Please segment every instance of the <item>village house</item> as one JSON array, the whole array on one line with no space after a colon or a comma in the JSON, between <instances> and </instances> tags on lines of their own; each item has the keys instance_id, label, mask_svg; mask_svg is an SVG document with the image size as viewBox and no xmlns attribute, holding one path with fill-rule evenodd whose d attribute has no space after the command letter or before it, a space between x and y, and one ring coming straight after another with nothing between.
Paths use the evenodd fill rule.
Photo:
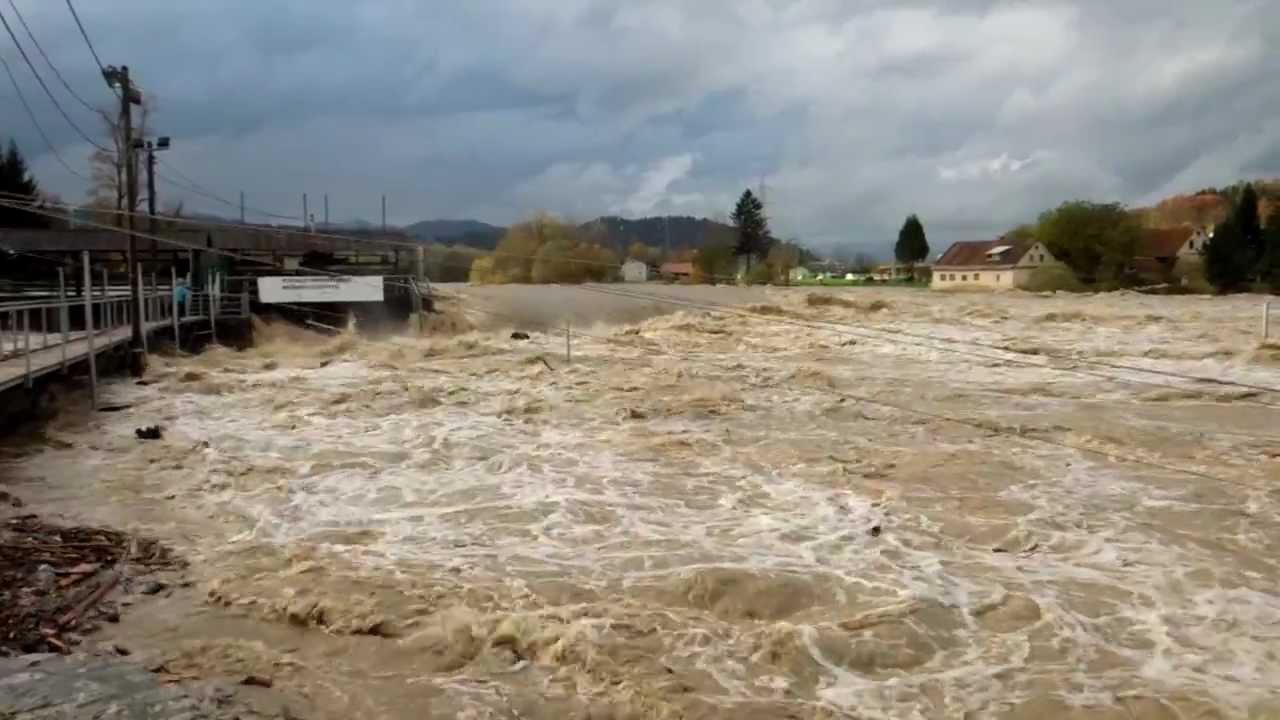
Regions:
<instances>
[{"instance_id":1,"label":"village house","mask_svg":"<svg viewBox=\"0 0 1280 720\"><path fill-rule=\"evenodd\" d=\"M800 283L813 279L814 275L808 268L802 267L794 267L789 270L788 276L791 283Z\"/></svg>"},{"instance_id":2,"label":"village house","mask_svg":"<svg viewBox=\"0 0 1280 720\"><path fill-rule=\"evenodd\" d=\"M1010 289L1025 287L1036 269L1048 267L1067 267L1054 257L1041 242L1001 238L996 240L955 242L932 266L931 289L965 288Z\"/></svg>"},{"instance_id":3,"label":"village house","mask_svg":"<svg viewBox=\"0 0 1280 720\"><path fill-rule=\"evenodd\" d=\"M1189 225L1171 228L1145 228L1142 232L1130 270L1144 281L1157 284L1174 282L1188 270L1189 264L1199 262L1211 235L1211 231L1201 230Z\"/></svg>"},{"instance_id":4,"label":"village house","mask_svg":"<svg viewBox=\"0 0 1280 720\"><path fill-rule=\"evenodd\" d=\"M626 261L622 266L622 278L624 282L633 283L641 283L646 282L649 278L649 268L647 264L642 261L633 258Z\"/></svg>"},{"instance_id":5,"label":"village house","mask_svg":"<svg viewBox=\"0 0 1280 720\"><path fill-rule=\"evenodd\" d=\"M686 262L682 263L669 262L661 265L659 273L664 280L673 281L687 281L691 279L694 271L693 263Z\"/></svg>"},{"instance_id":6,"label":"village house","mask_svg":"<svg viewBox=\"0 0 1280 720\"><path fill-rule=\"evenodd\" d=\"M906 265L901 264L875 266L870 277L879 282L887 282L912 280L920 282L926 281L929 277L932 267L927 264Z\"/></svg>"}]
</instances>

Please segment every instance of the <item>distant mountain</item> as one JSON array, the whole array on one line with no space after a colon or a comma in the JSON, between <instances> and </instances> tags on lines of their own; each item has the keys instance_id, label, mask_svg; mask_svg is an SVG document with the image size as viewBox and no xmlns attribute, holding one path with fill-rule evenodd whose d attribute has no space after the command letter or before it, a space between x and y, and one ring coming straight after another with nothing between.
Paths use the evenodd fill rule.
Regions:
<instances>
[{"instance_id":1,"label":"distant mountain","mask_svg":"<svg viewBox=\"0 0 1280 720\"><path fill-rule=\"evenodd\" d=\"M656 248L701 248L719 233L732 232L732 227L703 218L680 216L630 219L606 215L581 225L582 230L601 235L604 243L621 252L637 241ZM405 228L408 234L421 240L460 245L485 250L493 250L507 229L474 220L429 220L412 224Z\"/></svg>"},{"instance_id":2,"label":"distant mountain","mask_svg":"<svg viewBox=\"0 0 1280 720\"><path fill-rule=\"evenodd\" d=\"M734 229L730 226L707 219L687 216L671 216L630 219L613 216L605 216L582 225L582 230L603 232L611 245L623 253L632 243L641 242L654 248L701 248L717 237L725 237L725 233L735 233Z\"/></svg>"},{"instance_id":3,"label":"distant mountain","mask_svg":"<svg viewBox=\"0 0 1280 720\"><path fill-rule=\"evenodd\" d=\"M463 245L480 249L493 250L507 229L471 219L451 220L422 220L406 227L405 232L420 240Z\"/></svg>"}]
</instances>

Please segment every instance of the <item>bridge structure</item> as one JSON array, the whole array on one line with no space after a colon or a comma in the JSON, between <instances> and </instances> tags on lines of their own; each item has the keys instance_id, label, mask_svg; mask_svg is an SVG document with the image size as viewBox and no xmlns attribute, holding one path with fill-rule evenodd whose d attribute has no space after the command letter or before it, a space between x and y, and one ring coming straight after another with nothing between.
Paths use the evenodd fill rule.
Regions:
<instances>
[{"instance_id":1,"label":"bridge structure","mask_svg":"<svg viewBox=\"0 0 1280 720\"><path fill-rule=\"evenodd\" d=\"M0 301L0 393L19 387L32 388L46 376L87 371L93 403L97 404L98 370L104 355L129 347L134 313L140 311L144 353L160 334L171 338L176 345L206 335L216 342L219 322L249 320L250 302L247 289L233 295L221 292L221 278L210 277L203 291L187 290L183 302L179 302L178 277L172 268L167 283L162 285L153 273L149 283L140 271L136 275L140 300L138 309L127 285L112 285L105 269L95 274L87 252L82 253L82 275L69 295L64 269L60 268L56 286L44 288L27 287L24 293L28 298Z\"/></svg>"}]
</instances>

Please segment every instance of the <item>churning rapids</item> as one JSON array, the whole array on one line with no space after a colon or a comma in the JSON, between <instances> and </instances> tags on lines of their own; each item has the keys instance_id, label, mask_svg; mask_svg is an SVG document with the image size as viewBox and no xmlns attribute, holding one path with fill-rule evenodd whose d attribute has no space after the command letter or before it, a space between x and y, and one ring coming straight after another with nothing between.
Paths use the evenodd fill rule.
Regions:
<instances>
[{"instance_id":1,"label":"churning rapids","mask_svg":"<svg viewBox=\"0 0 1280 720\"><path fill-rule=\"evenodd\" d=\"M106 402L132 405L123 413L94 415L69 408L0 466L3 479L37 512L148 533L190 559L194 587L130 612L113 632L175 671L199 675L268 674L306 718L1271 718L1280 714L1280 393L1064 360L1067 356L1280 388L1280 347L1258 347L1259 298L965 295L904 291L725 290L642 287L643 292L728 303L775 320L847 322L850 332L669 307L569 288L463 288L427 337L321 338L278 326L260 327L257 349L153 361L147 387L120 380L106 385ZM572 362L566 363L558 313L575 307ZM163 424L164 441L137 442L134 427ZM533 331L527 344L509 339L513 327Z\"/></svg>"}]
</instances>

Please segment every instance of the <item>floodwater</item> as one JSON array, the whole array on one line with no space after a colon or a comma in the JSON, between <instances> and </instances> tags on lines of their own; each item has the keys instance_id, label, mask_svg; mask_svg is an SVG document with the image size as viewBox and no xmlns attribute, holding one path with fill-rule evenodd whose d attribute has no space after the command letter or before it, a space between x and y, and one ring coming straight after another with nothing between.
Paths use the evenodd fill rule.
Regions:
<instances>
[{"instance_id":1,"label":"floodwater","mask_svg":"<svg viewBox=\"0 0 1280 720\"><path fill-rule=\"evenodd\" d=\"M193 587L135 609L111 635L175 672L204 677L271 676L295 716L310 718L1280 718L1280 391L1280 347L1258 347L1259 298L939 294L920 291L678 288L644 287L640 292L733 305L751 318L570 288L458 288L426 338L320 338L278 326L261 328L258 349L154 361L148 387L117 380L106 387L107 402L133 404L117 414L64 413L0 475L34 510L151 533L190 558ZM167 429L163 442L137 442L132 429L157 422ZM1132 367L1229 380L1252 388L1136 372ZM573 323L572 362L565 361L564 320ZM529 343L509 339L512 328L532 330Z\"/></svg>"}]
</instances>

